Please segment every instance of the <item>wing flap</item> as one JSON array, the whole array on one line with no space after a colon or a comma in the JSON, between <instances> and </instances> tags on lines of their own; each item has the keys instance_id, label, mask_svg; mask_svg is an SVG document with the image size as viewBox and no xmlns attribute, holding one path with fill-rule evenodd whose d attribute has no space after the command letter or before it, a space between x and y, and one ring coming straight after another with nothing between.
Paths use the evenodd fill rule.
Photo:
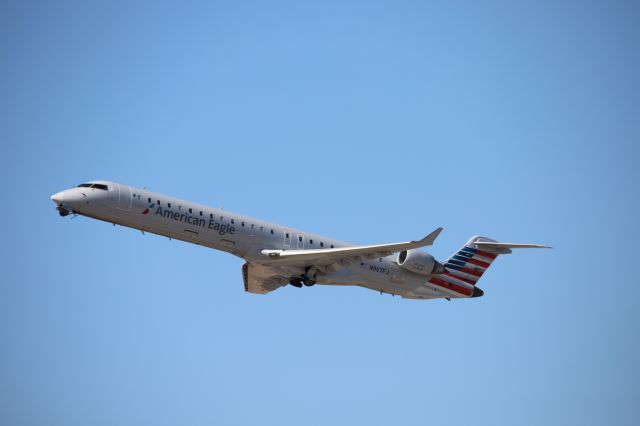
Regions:
<instances>
[{"instance_id":1,"label":"wing flap","mask_svg":"<svg viewBox=\"0 0 640 426\"><path fill-rule=\"evenodd\" d=\"M289 279L276 271L270 268L259 265L257 265L247 262L242 267L242 271L244 283L245 291L257 294L266 294L288 284Z\"/></svg>"}]
</instances>

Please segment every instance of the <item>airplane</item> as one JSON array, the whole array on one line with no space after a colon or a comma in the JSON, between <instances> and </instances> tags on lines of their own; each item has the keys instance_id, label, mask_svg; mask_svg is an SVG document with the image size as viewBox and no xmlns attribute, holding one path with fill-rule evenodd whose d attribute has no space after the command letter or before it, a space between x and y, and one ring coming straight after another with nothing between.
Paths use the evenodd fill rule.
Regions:
<instances>
[{"instance_id":1,"label":"airplane","mask_svg":"<svg viewBox=\"0 0 640 426\"><path fill-rule=\"evenodd\" d=\"M475 285L496 258L516 248L551 248L543 245L505 243L476 235L444 262L439 262L430 254L419 249L432 245L442 230L438 228L420 240L374 245L354 245L316 234L266 222L219 208L214 208L123 184L105 180L94 180L54 194L51 198L61 216L79 215L148 232L226 252L243 259L242 274L245 292L265 294L287 285L299 288L318 284L329 285L358 286L379 292L411 299L432 299L475 298L483 296L484 291Z\"/></svg>"}]
</instances>

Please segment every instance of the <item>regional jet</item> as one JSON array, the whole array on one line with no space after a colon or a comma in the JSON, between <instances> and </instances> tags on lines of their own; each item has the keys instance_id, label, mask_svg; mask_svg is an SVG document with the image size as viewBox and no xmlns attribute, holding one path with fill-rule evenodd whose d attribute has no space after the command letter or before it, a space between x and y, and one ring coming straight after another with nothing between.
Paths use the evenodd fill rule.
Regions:
<instances>
[{"instance_id":1,"label":"regional jet","mask_svg":"<svg viewBox=\"0 0 640 426\"><path fill-rule=\"evenodd\" d=\"M458 298L474 298L485 294L476 284L496 258L516 248L550 248L542 245L506 243L475 235L461 248L444 262L439 262L430 254L419 249L432 245L443 229L439 227L422 239L406 242L370 245L354 245L313 233L274 224L217 208L210 207L111 181L95 180L54 194L51 198L61 216L79 215L148 232L230 253L243 259L242 274L245 292L265 294L287 285L299 288L316 284L359 286L379 292L411 299Z\"/></svg>"}]
</instances>

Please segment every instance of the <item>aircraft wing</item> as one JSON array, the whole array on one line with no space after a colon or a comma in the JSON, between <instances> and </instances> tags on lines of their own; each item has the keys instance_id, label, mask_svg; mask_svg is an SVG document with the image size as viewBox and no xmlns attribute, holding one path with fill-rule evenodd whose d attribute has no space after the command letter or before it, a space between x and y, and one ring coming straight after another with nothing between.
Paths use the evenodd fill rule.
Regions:
<instances>
[{"instance_id":1,"label":"aircraft wing","mask_svg":"<svg viewBox=\"0 0 640 426\"><path fill-rule=\"evenodd\" d=\"M338 263L345 265L357 260L370 259L387 256L393 253L431 245L442 230L441 226L422 239L417 241L376 245L346 247L326 249L278 250L271 250L265 249L260 252L269 259L264 264L306 266L311 265L320 267Z\"/></svg>"},{"instance_id":2,"label":"aircraft wing","mask_svg":"<svg viewBox=\"0 0 640 426\"><path fill-rule=\"evenodd\" d=\"M277 270L267 267L247 262L242 267L242 271L244 283L245 291L258 294L265 294L288 284L289 278L280 274Z\"/></svg>"}]
</instances>

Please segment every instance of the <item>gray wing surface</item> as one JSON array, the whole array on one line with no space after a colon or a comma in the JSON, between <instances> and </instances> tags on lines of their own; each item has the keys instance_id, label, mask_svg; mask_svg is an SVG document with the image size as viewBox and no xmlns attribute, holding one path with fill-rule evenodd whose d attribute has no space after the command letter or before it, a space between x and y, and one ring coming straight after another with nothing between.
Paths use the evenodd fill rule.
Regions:
<instances>
[{"instance_id":1,"label":"gray wing surface","mask_svg":"<svg viewBox=\"0 0 640 426\"><path fill-rule=\"evenodd\" d=\"M421 240L407 242L375 245L344 247L327 249L295 250L274 250L266 249L261 251L264 258L256 262L246 262L242 268L245 291L258 294L266 294L288 284L292 276L297 276L303 272L309 273L311 277L313 272L329 272L337 270L362 260L388 256L393 253L431 245L443 229L438 228Z\"/></svg>"},{"instance_id":2,"label":"gray wing surface","mask_svg":"<svg viewBox=\"0 0 640 426\"><path fill-rule=\"evenodd\" d=\"M387 256L393 253L431 245L442 230L442 228L438 228L421 240L399 243L335 248L329 249L287 250L262 250L261 254L265 255L265 264L280 265L306 265L325 266L337 263L341 263L345 262L349 263L355 260L368 259Z\"/></svg>"}]
</instances>

